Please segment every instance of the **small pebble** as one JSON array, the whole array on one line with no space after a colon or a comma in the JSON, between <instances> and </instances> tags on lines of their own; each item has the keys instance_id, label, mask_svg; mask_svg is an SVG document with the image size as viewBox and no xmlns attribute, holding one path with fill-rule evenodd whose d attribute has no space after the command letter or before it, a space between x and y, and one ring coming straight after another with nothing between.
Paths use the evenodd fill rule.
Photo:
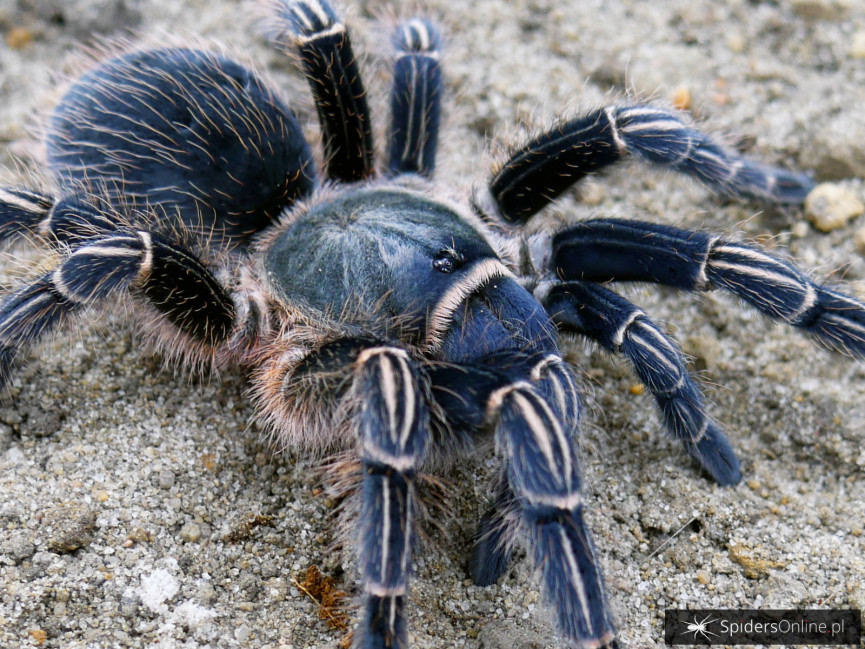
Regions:
<instances>
[{"instance_id":1,"label":"small pebble","mask_svg":"<svg viewBox=\"0 0 865 649\"><path fill-rule=\"evenodd\" d=\"M746 39L739 33L733 33L727 36L726 43L730 50L735 53L740 53L745 50L747 43Z\"/></svg>"},{"instance_id":2,"label":"small pebble","mask_svg":"<svg viewBox=\"0 0 865 649\"><path fill-rule=\"evenodd\" d=\"M161 488L166 489L170 489L174 485L176 477L173 471L169 470L164 470L159 473L158 478L158 484Z\"/></svg>"},{"instance_id":3,"label":"small pebble","mask_svg":"<svg viewBox=\"0 0 865 649\"><path fill-rule=\"evenodd\" d=\"M26 48L33 41L34 35L32 31L24 27L12 27L7 34L6 39L6 43L9 48L14 50L18 50Z\"/></svg>"},{"instance_id":4,"label":"small pebble","mask_svg":"<svg viewBox=\"0 0 865 649\"><path fill-rule=\"evenodd\" d=\"M243 625L234 630L234 639L243 644L248 642L252 633L252 631L248 625Z\"/></svg>"},{"instance_id":5,"label":"small pebble","mask_svg":"<svg viewBox=\"0 0 865 649\"><path fill-rule=\"evenodd\" d=\"M93 533L96 521L96 513L85 506L77 503L64 503L47 511L44 520L45 528L44 535L47 540L47 546L50 551L60 554L70 553L87 546L93 541Z\"/></svg>"},{"instance_id":6,"label":"small pebble","mask_svg":"<svg viewBox=\"0 0 865 649\"><path fill-rule=\"evenodd\" d=\"M588 181L579 188L580 202L585 205L596 206L602 203L607 197L607 191L600 183Z\"/></svg>"},{"instance_id":7,"label":"small pebble","mask_svg":"<svg viewBox=\"0 0 865 649\"><path fill-rule=\"evenodd\" d=\"M0 553L8 556L12 559L13 563L18 564L34 555L36 549L34 544L25 533L18 531L11 533L10 538L0 544Z\"/></svg>"},{"instance_id":8,"label":"small pebble","mask_svg":"<svg viewBox=\"0 0 865 649\"><path fill-rule=\"evenodd\" d=\"M849 55L853 58L865 58L865 30L859 30L853 34L850 40L850 44Z\"/></svg>"},{"instance_id":9,"label":"small pebble","mask_svg":"<svg viewBox=\"0 0 865 649\"><path fill-rule=\"evenodd\" d=\"M842 18L848 9L848 0L793 0L792 5L793 12L797 15L803 18L818 20L836 20Z\"/></svg>"},{"instance_id":10,"label":"small pebble","mask_svg":"<svg viewBox=\"0 0 865 649\"><path fill-rule=\"evenodd\" d=\"M692 99L690 91L686 86L679 86L674 91L672 97L672 105L678 110L689 110L692 105Z\"/></svg>"},{"instance_id":11,"label":"small pebble","mask_svg":"<svg viewBox=\"0 0 865 649\"><path fill-rule=\"evenodd\" d=\"M791 229L791 235L795 238L800 239L806 237L810 229L808 223L805 221L798 221Z\"/></svg>"},{"instance_id":12,"label":"small pebble","mask_svg":"<svg viewBox=\"0 0 865 649\"><path fill-rule=\"evenodd\" d=\"M201 537L201 529L199 525L195 523L187 523L180 529L180 535L183 540L189 542L197 542Z\"/></svg>"},{"instance_id":13,"label":"small pebble","mask_svg":"<svg viewBox=\"0 0 865 649\"><path fill-rule=\"evenodd\" d=\"M815 228L822 232L829 232L844 226L850 219L865 213L865 206L854 192L840 185L832 183L822 183L813 189L808 195L805 202L805 208L806 216Z\"/></svg>"}]
</instances>

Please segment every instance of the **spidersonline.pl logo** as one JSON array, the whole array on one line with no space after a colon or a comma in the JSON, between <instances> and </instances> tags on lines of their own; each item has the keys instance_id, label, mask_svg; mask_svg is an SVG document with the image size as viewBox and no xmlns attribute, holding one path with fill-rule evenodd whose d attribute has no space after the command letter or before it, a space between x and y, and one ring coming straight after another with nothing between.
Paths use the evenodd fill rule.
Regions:
<instances>
[{"instance_id":1,"label":"spidersonline.pl logo","mask_svg":"<svg viewBox=\"0 0 865 649\"><path fill-rule=\"evenodd\" d=\"M860 611L852 610L707 610L666 609L665 614L665 644L669 646L757 644L764 645L811 645L860 646L862 639Z\"/></svg>"}]
</instances>

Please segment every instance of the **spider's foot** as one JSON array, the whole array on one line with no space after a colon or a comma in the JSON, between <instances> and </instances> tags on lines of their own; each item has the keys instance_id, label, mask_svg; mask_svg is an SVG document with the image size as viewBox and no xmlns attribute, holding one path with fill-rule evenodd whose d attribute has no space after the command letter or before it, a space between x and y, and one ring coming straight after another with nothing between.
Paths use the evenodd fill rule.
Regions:
<instances>
[{"instance_id":1,"label":"spider's foot","mask_svg":"<svg viewBox=\"0 0 865 649\"><path fill-rule=\"evenodd\" d=\"M557 614L559 629L571 647L608 647L615 641L615 633L607 605L597 561L580 508L570 513L534 510L524 512L529 523L530 546L533 550L536 565L540 566L547 595Z\"/></svg>"},{"instance_id":2,"label":"spider's foot","mask_svg":"<svg viewBox=\"0 0 865 649\"><path fill-rule=\"evenodd\" d=\"M635 105L608 109L614 141L625 150L651 163L663 165L692 177L721 194L753 198L774 202L799 204L816 184L806 175L759 163L727 149L708 135L686 124L674 113L648 106Z\"/></svg>"},{"instance_id":3,"label":"spider's foot","mask_svg":"<svg viewBox=\"0 0 865 649\"><path fill-rule=\"evenodd\" d=\"M816 185L815 181L807 175L775 167L767 166L749 162L748 167L749 174L742 172L742 176L751 175L745 185L760 189L756 193L743 190L744 194L753 196L757 198L768 198L777 203L796 205L804 203L806 197Z\"/></svg>"},{"instance_id":4,"label":"spider's foot","mask_svg":"<svg viewBox=\"0 0 865 649\"><path fill-rule=\"evenodd\" d=\"M687 450L714 479L722 486L731 486L737 484L741 478L741 473L739 461L729 441L718 426L710 420L706 420L706 428L698 442L685 444Z\"/></svg>"}]
</instances>

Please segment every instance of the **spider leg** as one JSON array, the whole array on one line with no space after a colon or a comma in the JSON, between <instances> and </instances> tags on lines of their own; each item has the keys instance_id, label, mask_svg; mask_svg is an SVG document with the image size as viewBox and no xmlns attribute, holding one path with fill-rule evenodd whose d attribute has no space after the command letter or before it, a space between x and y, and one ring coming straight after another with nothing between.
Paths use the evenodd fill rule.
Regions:
<instances>
[{"instance_id":1,"label":"spider leg","mask_svg":"<svg viewBox=\"0 0 865 649\"><path fill-rule=\"evenodd\" d=\"M372 176L374 169L371 121L364 87L347 30L327 0L277 0L276 5L281 27L291 40L298 53L313 93L321 127L326 154L327 174L330 178L347 182L357 181Z\"/></svg>"},{"instance_id":2,"label":"spider leg","mask_svg":"<svg viewBox=\"0 0 865 649\"><path fill-rule=\"evenodd\" d=\"M507 569L512 556L520 520L520 503L509 484L506 471L502 471L494 489L495 497L492 504L479 523L469 563L470 572L476 585L485 586L495 583ZM536 390L543 394L565 424L565 429L575 436L579 428L580 406L576 384L572 372L557 355L548 354L531 364L528 374Z\"/></svg>"},{"instance_id":3,"label":"spider leg","mask_svg":"<svg viewBox=\"0 0 865 649\"><path fill-rule=\"evenodd\" d=\"M498 516L485 515L486 531L482 526L471 562L473 577L481 583L489 583L503 571L510 556L517 520L522 529L531 557L541 572L545 593L556 611L559 629L572 646L615 648L615 633L595 552L585 524L577 452L575 411L570 410L570 403L577 403L572 392L563 404L556 399L556 382L564 389L563 375L572 383L570 371L559 358L550 371L543 368L551 364L549 356L528 358L512 352L483 357L474 365L444 365L430 369L432 395L443 409L450 425L475 430L491 423L494 427L497 451L504 458L506 485L500 481L496 500L507 509ZM562 416L562 409L571 414L571 421Z\"/></svg>"},{"instance_id":4,"label":"spider leg","mask_svg":"<svg viewBox=\"0 0 865 649\"><path fill-rule=\"evenodd\" d=\"M40 229L40 224L47 218L54 204L53 200L49 196L18 187L0 187L0 245L7 245Z\"/></svg>"},{"instance_id":5,"label":"spider leg","mask_svg":"<svg viewBox=\"0 0 865 649\"><path fill-rule=\"evenodd\" d=\"M18 353L24 348L34 344L83 308L104 303L111 297L130 290L143 297L175 327L195 341L208 345L215 345L229 338L235 318L235 307L230 296L201 262L185 250L150 232L130 230L95 238L75 249L55 268L27 286L13 293L0 302L0 387L8 381L11 367Z\"/></svg>"},{"instance_id":6,"label":"spider leg","mask_svg":"<svg viewBox=\"0 0 865 649\"><path fill-rule=\"evenodd\" d=\"M539 297L559 328L588 337L612 353L624 356L631 364L640 380L649 388L661 413L666 428L718 483L724 485L736 484L741 478L739 463L729 442L718 425L709 418L699 386L690 375L679 347L651 320L640 309L612 291L593 283L572 281L545 287Z\"/></svg>"},{"instance_id":7,"label":"spider leg","mask_svg":"<svg viewBox=\"0 0 865 649\"><path fill-rule=\"evenodd\" d=\"M425 18L415 18L400 25L395 32L392 40L397 52L397 59L395 63L391 107L390 155L388 168L389 174L416 173L429 177L433 175L435 165L443 86L442 75L439 62L441 38L437 28Z\"/></svg>"},{"instance_id":8,"label":"spider leg","mask_svg":"<svg viewBox=\"0 0 865 649\"><path fill-rule=\"evenodd\" d=\"M813 282L791 263L773 256L758 247L729 240L710 233L691 231L660 224L612 219L587 220L558 233L553 239L549 269L562 278L597 282L614 281L646 281L692 291L702 291L714 287L724 288L768 316L803 330L831 349L858 358L865 358L865 304L849 296Z\"/></svg>"},{"instance_id":9,"label":"spider leg","mask_svg":"<svg viewBox=\"0 0 865 649\"><path fill-rule=\"evenodd\" d=\"M46 240L49 245L63 244L69 246L79 245L93 237L110 233L119 229L124 220L105 197L81 192L74 192L57 199L22 188L0 188L0 245L12 242L22 237L34 235Z\"/></svg>"},{"instance_id":10,"label":"spider leg","mask_svg":"<svg viewBox=\"0 0 865 649\"><path fill-rule=\"evenodd\" d=\"M506 472L502 471L494 488L494 500L479 522L469 562L469 571L475 585L488 586L496 583L508 568L513 555L515 534L519 530L520 516L520 504L508 481Z\"/></svg>"},{"instance_id":11,"label":"spider leg","mask_svg":"<svg viewBox=\"0 0 865 649\"><path fill-rule=\"evenodd\" d=\"M358 430L364 474L362 487L361 524L361 570L363 579L365 613L359 630L360 638L356 646L366 649L402 648L407 646L407 632L403 610L407 601L414 511L414 476L425 455L428 419L416 370L405 351L392 347L377 347L364 350L356 360L355 389L358 399L362 400Z\"/></svg>"},{"instance_id":12,"label":"spider leg","mask_svg":"<svg viewBox=\"0 0 865 649\"><path fill-rule=\"evenodd\" d=\"M353 430L361 460L359 523L359 565L362 579L364 614L355 634L355 647L363 649L404 649L407 645L406 609L416 509L415 476L425 457L428 441L428 410L423 379L406 351L371 338L358 336L331 340L305 354L297 354L297 347L276 350L252 378L258 405L282 446L333 445L346 429Z\"/></svg>"},{"instance_id":13,"label":"spider leg","mask_svg":"<svg viewBox=\"0 0 865 649\"><path fill-rule=\"evenodd\" d=\"M808 176L755 162L729 151L709 136L683 122L675 113L644 105L606 107L565 122L531 140L512 154L496 173L490 184L490 194L502 218L513 223L523 223L584 176L612 164L631 154L646 162L663 166L688 175L720 194L755 198L778 203L801 203L815 184Z\"/></svg>"}]
</instances>

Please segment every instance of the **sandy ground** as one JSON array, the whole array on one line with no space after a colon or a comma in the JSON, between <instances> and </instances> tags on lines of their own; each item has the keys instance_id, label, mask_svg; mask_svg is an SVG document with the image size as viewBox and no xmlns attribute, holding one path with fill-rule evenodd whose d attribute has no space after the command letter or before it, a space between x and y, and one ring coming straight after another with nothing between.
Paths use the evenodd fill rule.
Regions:
<instances>
[{"instance_id":1,"label":"sandy ground","mask_svg":"<svg viewBox=\"0 0 865 649\"><path fill-rule=\"evenodd\" d=\"M308 463L290 455L273 458L258 438L240 374L204 382L165 372L114 317L48 343L24 363L0 409L0 647L241 647L310 649L336 646L345 634L317 617L317 606L294 583L313 565L351 594L357 588L350 555L329 551L331 502ZM687 350L743 462L744 482L735 488L716 488L659 430L658 420L625 364L577 342L568 353L580 371L587 405L583 452L592 530L600 553L624 647L660 646L666 607L865 607L865 450L865 367L826 352L716 293L694 298L645 287L630 287L625 293L666 324ZM519 135L516 124L540 127L562 111L590 108L631 95L667 106L687 90L695 117L754 156L836 181L862 199L865 170L865 8L861 0L691 1L483 0L473 3L425 2L447 28L448 122L440 164L445 181L458 184L485 179L489 141ZM51 78L66 71L77 43L134 30L144 35L178 31L226 42L270 72L300 112L311 113L298 71L259 36L249 5L223 0L0 0L0 165L10 169L14 155L28 168L38 168L38 149L28 143L27 130L55 99ZM458 488L447 530L418 552L411 602L411 645L420 649L557 647L531 568L522 560L494 587L479 590L468 580L466 561L474 526L484 508L496 460L482 453L444 476ZM734 233L789 252L819 277L850 282L847 290L865 297L865 262L853 243L862 218L824 235L805 223L801 211L717 200L695 185L642 167L626 165L596 178L560 203L556 212L574 218L602 214L655 220ZM369 0L347 7L358 50L368 53L366 82L375 96L387 93L386 28L376 19L389 5ZM6 284L27 264L48 261L42 254L18 251L4 258Z\"/></svg>"}]
</instances>

